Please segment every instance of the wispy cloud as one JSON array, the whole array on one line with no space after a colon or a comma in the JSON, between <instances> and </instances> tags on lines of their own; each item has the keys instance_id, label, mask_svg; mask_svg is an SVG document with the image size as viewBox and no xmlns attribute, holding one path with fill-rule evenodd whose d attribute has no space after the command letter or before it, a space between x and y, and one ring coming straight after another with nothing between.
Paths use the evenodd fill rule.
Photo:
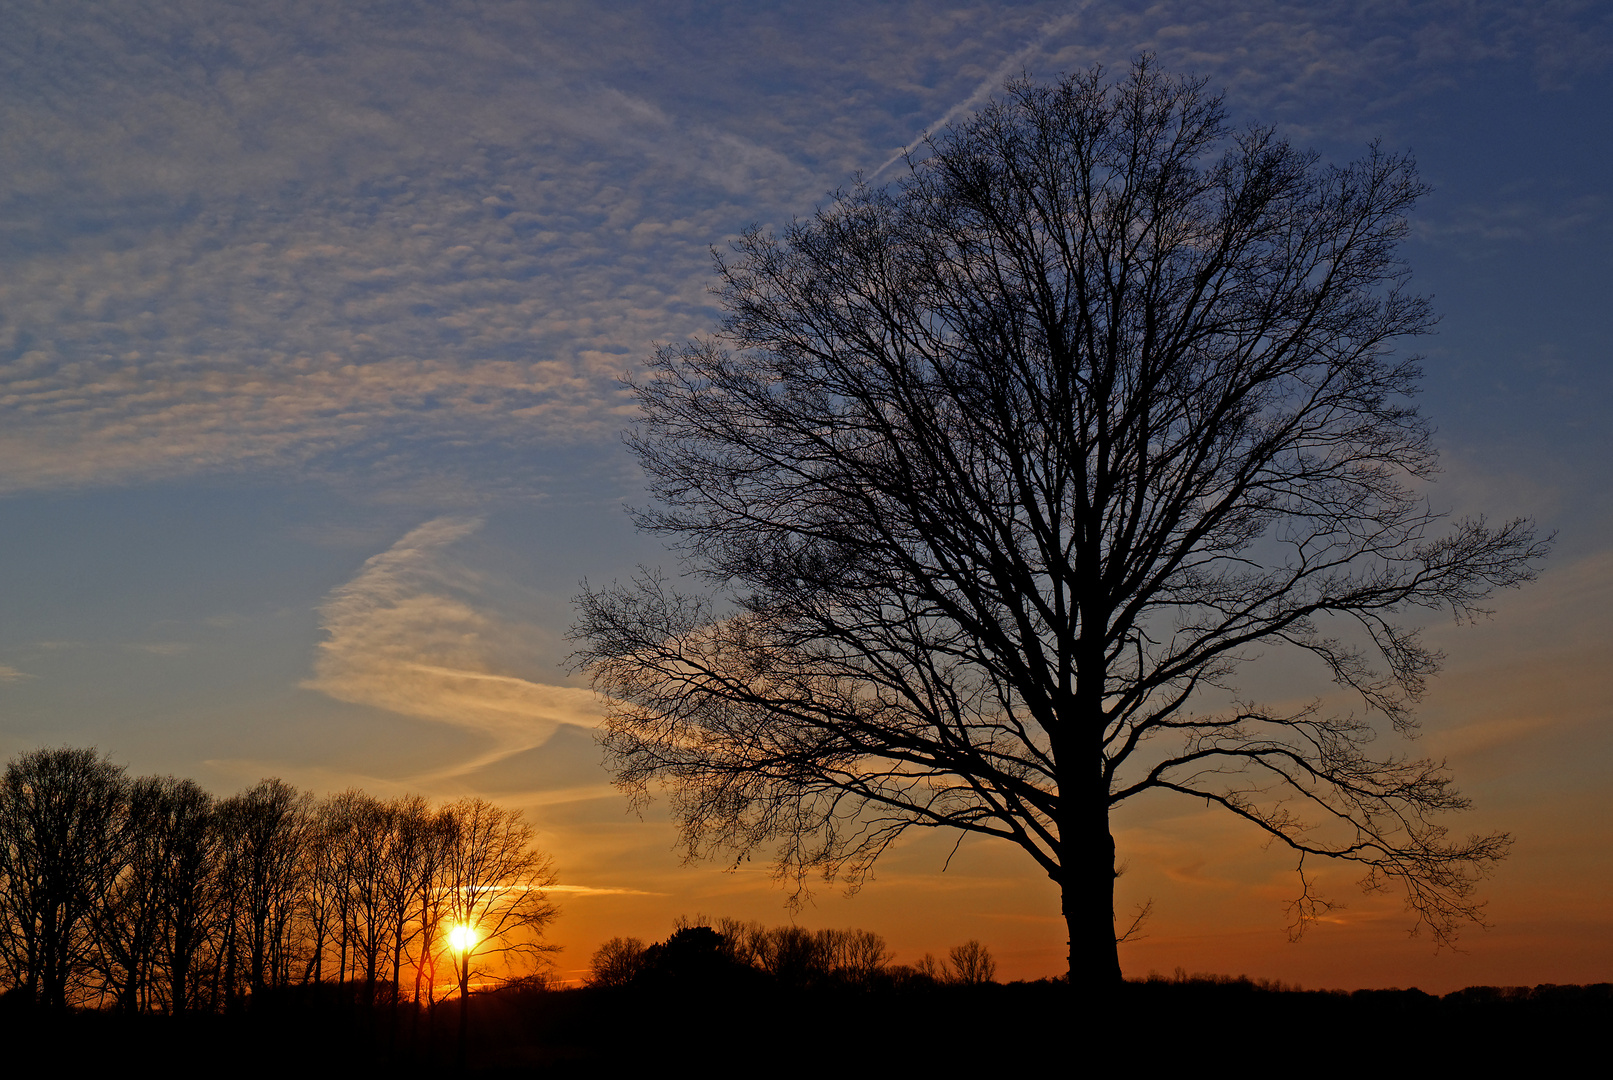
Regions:
<instances>
[{"instance_id":1,"label":"wispy cloud","mask_svg":"<svg viewBox=\"0 0 1613 1080\"><path fill-rule=\"evenodd\" d=\"M330 592L320 610L327 639L320 644L313 677L301 685L337 699L458 726L487 737L491 745L483 752L446 770L447 775L466 773L544 743L560 724L594 725L601 716L594 693L586 690L540 683L495 669L498 655L505 650L500 639L524 631L476 607L477 579L446 559L446 550L481 526L477 519L442 517L418 526L386 551L371 558L351 581Z\"/></svg>"},{"instance_id":2,"label":"wispy cloud","mask_svg":"<svg viewBox=\"0 0 1613 1080\"><path fill-rule=\"evenodd\" d=\"M622 887L596 887L580 885L554 885L546 888L545 892L577 894L582 895L625 895L648 896L664 896L670 894Z\"/></svg>"},{"instance_id":3,"label":"wispy cloud","mask_svg":"<svg viewBox=\"0 0 1613 1080\"><path fill-rule=\"evenodd\" d=\"M190 651L193 647L192 643L180 642L150 642L146 643L130 643L122 646L124 650L142 652L158 656L175 656L182 655Z\"/></svg>"},{"instance_id":4,"label":"wispy cloud","mask_svg":"<svg viewBox=\"0 0 1613 1080\"><path fill-rule=\"evenodd\" d=\"M1434 244L1459 243L1472 252L1496 243L1561 244L1566 240L1582 239L1598 243L1607 231L1608 217L1605 197L1595 193L1538 190L1500 193L1493 202L1468 205L1462 208L1460 218L1418 223L1418 234Z\"/></svg>"}]
</instances>

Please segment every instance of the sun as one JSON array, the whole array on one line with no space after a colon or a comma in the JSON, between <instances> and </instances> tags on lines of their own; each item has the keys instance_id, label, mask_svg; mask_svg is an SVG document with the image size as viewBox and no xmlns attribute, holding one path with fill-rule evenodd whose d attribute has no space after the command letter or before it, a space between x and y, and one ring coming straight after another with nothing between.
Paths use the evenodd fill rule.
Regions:
<instances>
[{"instance_id":1,"label":"sun","mask_svg":"<svg viewBox=\"0 0 1613 1080\"><path fill-rule=\"evenodd\" d=\"M474 928L462 924L454 926L448 933L448 944L453 951L463 953L469 952L475 945L478 939Z\"/></svg>"}]
</instances>

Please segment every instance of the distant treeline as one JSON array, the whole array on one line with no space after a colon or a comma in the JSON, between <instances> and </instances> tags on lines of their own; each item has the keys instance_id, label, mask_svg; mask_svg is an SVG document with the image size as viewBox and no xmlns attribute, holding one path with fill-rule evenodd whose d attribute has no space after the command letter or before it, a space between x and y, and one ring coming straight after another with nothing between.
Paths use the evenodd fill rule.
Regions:
<instances>
[{"instance_id":1,"label":"distant treeline","mask_svg":"<svg viewBox=\"0 0 1613 1080\"><path fill-rule=\"evenodd\" d=\"M983 985L994 981L996 965L988 949L975 939L953 948L943 961L928 953L915 965L896 965L881 935L858 929L810 931L796 926L767 927L760 923L724 918L712 922L703 916L677 919L674 932L665 942L649 945L634 937L616 937L602 944L592 957L590 985L604 987L705 983L753 976L787 988L847 987L868 990L888 989L915 984Z\"/></svg>"},{"instance_id":2,"label":"distant treeline","mask_svg":"<svg viewBox=\"0 0 1613 1080\"><path fill-rule=\"evenodd\" d=\"M541 933L557 912L543 892L553 881L549 860L533 848L531 828L518 813L475 798L435 807L418 795L384 800L353 790L319 799L275 778L218 800L191 780L164 776L133 777L92 749L38 749L10 761L0 782L0 987L7 999L63 1010L73 1006L168 1014L233 1011L268 991L297 986L336 986L341 1000L368 1005L412 1000L424 1003L495 976L507 976L548 951Z\"/></svg>"}]
</instances>

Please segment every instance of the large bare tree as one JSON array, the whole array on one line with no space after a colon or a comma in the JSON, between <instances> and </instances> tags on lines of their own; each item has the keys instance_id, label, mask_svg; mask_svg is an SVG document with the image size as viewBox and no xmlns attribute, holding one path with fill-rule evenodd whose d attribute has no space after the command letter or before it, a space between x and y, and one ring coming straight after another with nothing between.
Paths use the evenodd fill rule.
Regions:
<instances>
[{"instance_id":1,"label":"large bare tree","mask_svg":"<svg viewBox=\"0 0 1613 1080\"><path fill-rule=\"evenodd\" d=\"M982 112L924 141L899 184L856 187L778 236L753 230L717 263L727 320L717 337L659 351L636 388L644 419L630 440L658 500L637 519L679 546L710 595L682 596L657 574L580 597L579 653L611 707L604 738L621 784L638 794L666 785L690 853L772 851L784 873L859 876L900 832L931 825L1000 837L1021 846L1061 888L1074 979L1118 980L1111 811L1127 798L1162 788L1223 806L1296 852L1358 862L1371 882L1398 881L1419 922L1443 940L1475 913L1473 882L1507 847L1504 835L1452 837L1439 815L1465 806L1441 764L1368 749L1379 720L1403 733L1439 656L1418 638L1417 610L1472 617L1491 591L1524 582L1544 549L1527 521L1446 520L1423 501L1437 462L1427 426L1409 402L1420 371L1393 350L1433 322L1395 253L1422 188L1408 159L1373 148L1359 162L1328 168L1266 129L1229 130L1220 99L1141 64L1112 84L1095 69L1046 86L1020 79ZM1266 706L1237 696L1233 675L1262 649L1311 657L1319 674L1356 694L1356 711Z\"/></svg>"}]
</instances>

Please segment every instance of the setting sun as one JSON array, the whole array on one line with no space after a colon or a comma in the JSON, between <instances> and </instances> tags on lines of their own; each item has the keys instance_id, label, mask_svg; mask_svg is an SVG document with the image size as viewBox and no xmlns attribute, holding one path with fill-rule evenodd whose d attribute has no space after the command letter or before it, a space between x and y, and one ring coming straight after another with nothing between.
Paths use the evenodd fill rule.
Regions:
<instances>
[{"instance_id":1,"label":"setting sun","mask_svg":"<svg viewBox=\"0 0 1613 1080\"><path fill-rule=\"evenodd\" d=\"M448 934L449 947L455 952L465 953L473 949L478 940L476 932L472 927L465 925L457 925Z\"/></svg>"}]
</instances>

